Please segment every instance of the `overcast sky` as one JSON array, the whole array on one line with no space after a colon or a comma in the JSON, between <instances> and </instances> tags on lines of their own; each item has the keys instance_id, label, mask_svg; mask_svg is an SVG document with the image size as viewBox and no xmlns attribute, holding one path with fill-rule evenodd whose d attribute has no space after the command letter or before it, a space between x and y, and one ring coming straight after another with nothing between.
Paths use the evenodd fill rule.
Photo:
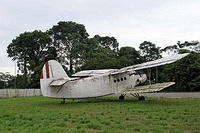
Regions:
<instances>
[{"instance_id":1,"label":"overcast sky","mask_svg":"<svg viewBox=\"0 0 200 133\"><path fill-rule=\"evenodd\" d=\"M125 46L131 46L137 49L144 40L154 42L158 46L163 47L176 44L179 41L186 41L199 40L200 32L200 0L127 0L75 0L0 0L0 72L8 71L14 74L14 63L11 59L7 57L6 49L13 39L21 33L27 31L40 30L45 31L60 21L74 21L78 23L84 24L91 38L96 34L103 36L113 36L118 40L120 47Z\"/></svg>"}]
</instances>

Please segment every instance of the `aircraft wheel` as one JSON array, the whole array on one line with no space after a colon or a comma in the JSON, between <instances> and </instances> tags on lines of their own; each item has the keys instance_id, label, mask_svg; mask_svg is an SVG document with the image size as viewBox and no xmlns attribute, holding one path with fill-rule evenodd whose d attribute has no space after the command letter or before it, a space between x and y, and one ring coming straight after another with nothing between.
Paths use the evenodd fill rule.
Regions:
<instances>
[{"instance_id":1,"label":"aircraft wheel","mask_svg":"<svg viewBox=\"0 0 200 133\"><path fill-rule=\"evenodd\" d=\"M119 98L119 100L124 100L125 96L124 95L120 95Z\"/></svg>"},{"instance_id":2,"label":"aircraft wheel","mask_svg":"<svg viewBox=\"0 0 200 133\"><path fill-rule=\"evenodd\" d=\"M61 100L61 104L65 104L65 100L64 97L62 102Z\"/></svg>"},{"instance_id":3,"label":"aircraft wheel","mask_svg":"<svg viewBox=\"0 0 200 133\"><path fill-rule=\"evenodd\" d=\"M144 101L145 99L145 97L143 96L139 96L138 99L140 101Z\"/></svg>"}]
</instances>

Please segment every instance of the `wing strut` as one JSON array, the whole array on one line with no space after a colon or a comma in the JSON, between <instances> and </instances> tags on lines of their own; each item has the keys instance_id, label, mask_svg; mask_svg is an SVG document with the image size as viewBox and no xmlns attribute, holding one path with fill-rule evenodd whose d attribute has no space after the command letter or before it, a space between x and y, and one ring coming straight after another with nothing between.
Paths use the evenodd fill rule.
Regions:
<instances>
[{"instance_id":1,"label":"wing strut","mask_svg":"<svg viewBox=\"0 0 200 133\"><path fill-rule=\"evenodd\" d=\"M158 67L156 65L156 83L158 83Z\"/></svg>"},{"instance_id":2,"label":"wing strut","mask_svg":"<svg viewBox=\"0 0 200 133\"><path fill-rule=\"evenodd\" d=\"M151 76L152 70L153 69L149 68L148 67L147 72L149 83L150 86L152 84L151 80ZM158 83L158 67L156 65L156 75L154 76L156 76L154 80L155 80L155 83Z\"/></svg>"},{"instance_id":3,"label":"wing strut","mask_svg":"<svg viewBox=\"0 0 200 133\"><path fill-rule=\"evenodd\" d=\"M149 83L151 86L151 68L150 68L146 71L148 71Z\"/></svg>"}]
</instances>

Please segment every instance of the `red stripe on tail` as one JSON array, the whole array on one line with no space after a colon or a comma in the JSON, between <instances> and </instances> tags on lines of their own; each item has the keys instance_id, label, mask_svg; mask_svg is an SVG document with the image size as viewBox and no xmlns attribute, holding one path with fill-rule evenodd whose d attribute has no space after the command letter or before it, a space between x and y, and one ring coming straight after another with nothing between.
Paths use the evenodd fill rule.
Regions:
<instances>
[{"instance_id":1,"label":"red stripe on tail","mask_svg":"<svg viewBox=\"0 0 200 133\"><path fill-rule=\"evenodd\" d=\"M46 77L49 78L50 78L49 67L48 62L45 63L46 71Z\"/></svg>"},{"instance_id":2,"label":"red stripe on tail","mask_svg":"<svg viewBox=\"0 0 200 133\"><path fill-rule=\"evenodd\" d=\"M40 77L40 79L43 79L43 69L42 69Z\"/></svg>"}]
</instances>

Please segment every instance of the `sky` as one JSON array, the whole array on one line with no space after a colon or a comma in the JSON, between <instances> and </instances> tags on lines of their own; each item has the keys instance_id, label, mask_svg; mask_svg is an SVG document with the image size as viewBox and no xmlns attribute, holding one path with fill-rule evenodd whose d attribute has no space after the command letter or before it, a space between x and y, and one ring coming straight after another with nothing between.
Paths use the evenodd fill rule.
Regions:
<instances>
[{"instance_id":1,"label":"sky","mask_svg":"<svg viewBox=\"0 0 200 133\"><path fill-rule=\"evenodd\" d=\"M127 46L135 47L137 50L142 41L150 41L158 46L163 48L166 46L177 44L177 41L193 41L199 40L200 32L200 0L126 0L120 1L114 0L1 0L0 3L0 72L10 72L11 74L15 74L15 62L8 58L6 50L8 45L20 34L24 32L30 32L36 30L46 31L56 24L60 21L73 21L85 25L87 31L91 37L97 34L101 36L113 36L118 40L120 47Z\"/></svg>"}]
</instances>

